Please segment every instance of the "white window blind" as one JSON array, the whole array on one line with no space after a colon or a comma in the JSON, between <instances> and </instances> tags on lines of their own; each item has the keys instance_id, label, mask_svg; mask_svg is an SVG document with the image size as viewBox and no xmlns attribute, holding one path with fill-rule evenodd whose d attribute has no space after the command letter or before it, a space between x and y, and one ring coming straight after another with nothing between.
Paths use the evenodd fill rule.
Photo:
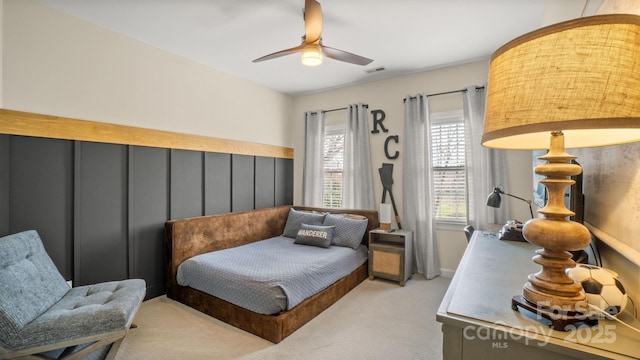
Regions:
<instances>
[{"instance_id":1,"label":"white window blind","mask_svg":"<svg viewBox=\"0 0 640 360\"><path fill-rule=\"evenodd\" d=\"M431 142L433 157L434 191L435 195L434 203L436 219L440 221L466 222L466 182L465 159L465 140L464 123L462 112L455 111L432 115Z\"/></svg>"},{"instance_id":2,"label":"white window blind","mask_svg":"<svg viewBox=\"0 0 640 360\"><path fill-rule=\"evenodd\" d=\"M325 130L324 153L324 167L323 200L323 206L330 208L338 208L342 207L342 179L343 169L344 147L344 126L327 126Z\"/></svg>"}]
</instances>

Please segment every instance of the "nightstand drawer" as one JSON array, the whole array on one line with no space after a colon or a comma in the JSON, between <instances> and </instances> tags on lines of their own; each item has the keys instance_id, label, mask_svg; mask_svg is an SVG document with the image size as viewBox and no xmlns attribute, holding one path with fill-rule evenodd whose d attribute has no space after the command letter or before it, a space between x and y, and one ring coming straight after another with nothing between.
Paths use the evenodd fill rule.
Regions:
<instances>
[{"instance_id":1,"label":"nightstand drawer","mask_svg":"<svg viewBox=\"0 0 640 360\"><path fill-rule=\"evenodd\" d=\"M404 269L404 249L395 249L387 247L376 247L371 248L371 254L370 258L371 262L370 267L370 273L374 273L388 275L390 279L399 281L402 280L402 269Z\"/></svg>"}]
</instances>

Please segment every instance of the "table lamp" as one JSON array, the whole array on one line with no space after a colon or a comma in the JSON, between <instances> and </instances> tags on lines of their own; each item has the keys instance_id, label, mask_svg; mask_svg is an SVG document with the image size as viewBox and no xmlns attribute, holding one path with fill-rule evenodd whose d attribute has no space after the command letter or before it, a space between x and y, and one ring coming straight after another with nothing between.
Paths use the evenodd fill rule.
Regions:
<instances>
[{"instance_id":1,"label":"table lamp","mask_svg":"<svg viewBox=\"0 0 640 360\"><path fill-rule=\"evenodd\" d=\"M512 309L522 307L550 320L555 330L564 330L565 325L583 320L588 308L582 286L567 276L566 270L576 265L568 251L584 249L590 243L591 237L588 229L579 223L567 220L574 213L564 206L564 191L575 182L568 177L582 173L581 165L569 163L576 157L566 153L565 148L578 148L626 143L640 139L640 16L615 14L591 16L568 21L542 28L517 38L498 49L491 57L482 143L485 147L508 149L548 149L547 154L539 158L547 162L535 167L535 173L546 177L541 181L548 189L548 203L539 212L543 216L525 222L523 234L527 241L543 248L536 251L533 261L542 267L539 272L529 275L521 294L512 298Z\"/></svg>"},{"instance_id":2,"label":"table lamp","mask_svg":"<svg viewBox=\"0 0 640 360\"><path fill-rule=\"evenodd\" d=\"M380 229L383 230L387 230L387 231L391 229L391 204L382 203L380 204L379 213L379 219Z\"/></svg>"}]
</instances>

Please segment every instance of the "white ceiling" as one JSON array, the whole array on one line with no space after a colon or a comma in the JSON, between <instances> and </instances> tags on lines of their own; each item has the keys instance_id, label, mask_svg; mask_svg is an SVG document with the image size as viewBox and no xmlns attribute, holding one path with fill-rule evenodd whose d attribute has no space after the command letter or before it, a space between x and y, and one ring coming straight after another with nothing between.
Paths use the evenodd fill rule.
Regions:
<instances>
[{"instance_id":1,"label":"white ceiling","mask_svg":"<svg viewBox=\"0 0 640 360\"><path fill-rule=\"evenodd\" d=\"M544 21L546 0L319 0L323 13L323 44L373 59L372 63L363 67L326 58L319 67L307 67L301 64L299 54L294 54L254 64L253 59L277 51L299 45L304 31L303 0L40 0L39 2L112 30L283 93L295 96L353 84L376 80L489 57L499 46L520 35L540 27ZM384 72L366 73L377 68L385 68Z\"/></svg>"}]
</instances>

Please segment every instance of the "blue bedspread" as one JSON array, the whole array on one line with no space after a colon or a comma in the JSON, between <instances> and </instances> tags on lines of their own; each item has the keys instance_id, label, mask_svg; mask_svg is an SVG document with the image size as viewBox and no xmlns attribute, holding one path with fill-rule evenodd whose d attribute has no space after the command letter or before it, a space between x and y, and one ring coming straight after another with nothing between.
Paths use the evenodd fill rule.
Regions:
<instances>
[{"instance_id":1,"label":"blue bedspread","mask_svg":"<svg viewBox=\"0 0 640 360\"><path fill-rule=\"evenodd\" d=\"M346 247L334 246L327 248L295 244L293 239L280 236L237 247L199 255L187 260L179 266L177 274L177 284L194 288L255 312L265 314L275 314L294 307L305 299L324 289L336 281L352 272L367 260L367 249L363 244L355 250Z\"/></svg>"}]
</instances>

